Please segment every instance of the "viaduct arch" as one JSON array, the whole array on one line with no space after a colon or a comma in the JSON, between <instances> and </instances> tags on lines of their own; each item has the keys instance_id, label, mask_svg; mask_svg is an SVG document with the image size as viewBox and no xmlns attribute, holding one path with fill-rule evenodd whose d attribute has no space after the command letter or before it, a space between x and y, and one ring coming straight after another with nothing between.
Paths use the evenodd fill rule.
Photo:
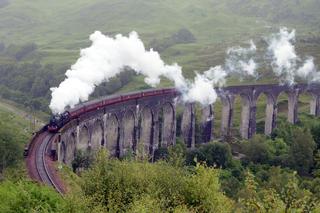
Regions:
<instances>
[{"instance_id":1,"label":"viaduct arch","mask_svg":"<svg viewBox=\"0 0 320 213\"><path fill-rule=\"evenodd\" d=\"M180 96L177 92L163 94L159 93L155 95L145 97L143 96L134 98L107 106L88 113L83 114L76 119L72 120L59 130L59 139L56 149L58 152L58 160L70 166L77 150L88 151L96 151L103 148L108 150L111 156L118 157L123 157L131 153L137 153L148 156L152 158L154 152L157 148L170 146L175 144L176 138L176 126L180 126L181 136L187 146L191 148L195 146L195 134L196 116L195 103L185 103L183 106L183 112L181 123L177 124L176 108L178 104L182 104L179 100ZM265 96L266 100L264 133L269 136L276 126L278 106L278 99L280 94L286 94L288 102L287 117L288 122L295 124L298 120L298 99L300 94L307 93L311 94L310 109L310 114L315 116L320 117L320 85L310 84L299 84L292 86L271 84L267 85L257 85L235 86L226 87L217 90L218 95L222 103L221 127L214 126L214 114L215 116L214 104L201 108L201 114L200 129L203 142L208 142L213 139L213 128L221 128L221 138L231 136L231 130L233 123L235 98L240 96L242 101L240 129L240 134L242 138L247 139L251 138L256 132L256 121L257 101L260 96Z\"/></svg>"}]
</instances>

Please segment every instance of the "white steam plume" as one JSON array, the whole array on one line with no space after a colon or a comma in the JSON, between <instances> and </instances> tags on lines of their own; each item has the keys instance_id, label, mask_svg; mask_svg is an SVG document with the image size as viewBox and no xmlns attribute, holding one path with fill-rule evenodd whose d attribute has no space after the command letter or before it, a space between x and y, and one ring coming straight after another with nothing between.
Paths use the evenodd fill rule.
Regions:
<instances>
[{"instance_id":1,"label":"white steam plume","mask_svg":"<svg viewBox=\"0 0 320 213\"><path fill-rule=\"evenodd\" d=\"M313 75L316 71L316 67L314 63L314 59L311 57L309 57L302 66L298 69L296 73L298 77L305 79L307 79L311 77L311 75ZM312 80L311 78L310 80Z\"/></svg>"},{"instance_id":2,"label":"white steam plume","mask_svg":"<svg viewBox=\"0 0 320 213\"><path fill-rule=\"evenodd\" d=\"M219 87L225 86L226 80L227 75L237 75L241 78L249 76L256 76L256 72L257 66L253 58L257 48L253 41L251 39L250 43L250 47L244 48L239 46L230 48L227 51L227 57L225 67L219 66L212 67L201 75L202 74L197 73L194 82L188 84L188 92L184 94L184 101L194 102L196 101L201 103L204 105L210 104L216 101L217 97L216 93L212 85Z\"/></svg>"},{"instance_id":3,"label":"white steam plume","mask_svg":"<svg viewBox=\"0 0 320 213\"><path fill-rule=\"evenodd\" d=\"M81 101L86 101L94 90L96 86L120 73L126 67L132 68L137 74L141 74L145 76L145 82L149 85L154 87L160 83L160 77L164 77L174 82L175 87L181 92L184 101L196 101L205 105L215 102L217 95L213 87L221 87L225 85L227 76L234 75L238 76L240 80L245 77L257 77L257 72L258 64L254 61L257 57L257 48L252 40L247 48L240 47L240 46L227 49L227 58L224 66L219 66L213 67L201 74L197 72L194 81L190 81L184 78L182 74L182 68L177 64L168 65L163 62L158 52L152 50L146 50L144 44L139 38L136 32L130 33L128 37L120 35L115 36L115 38L108 37L98 31L89 36L92 43L91 47L81 50L80 57L77 61L66 73L66 79L56 88L51 88L52 92L52 96L50 107L53 113L61 113L68 106L72 107ZM294 84L297 79L307 80L309 82L320 82L320 72L318 72L312 57L307 57L304 62L296 53L294 44L295 40L295 30L289 32L287 28L281 28L279 33L273 34L268 41L268 52L271 56L272 61L271 65L275 74L280 80L281 83Z\"/></svg>"},{"instance_id":4,"label":"white steam plume","mask_svg":"<svg viewBox=\"0 0 320 213\"><path fill-rule=\"evenodd\" d=\"M220 66L215 66L217 67L212 67L201 75L201 74L197 73L193 82L189 84L188 91L183 97L184 101L195 102L199 102L204 105L207 105L215 102L217 98L217 96L216 92L213 87L213 85L220 87L224 86L226 82L227 72Z\"/></svg>"},{"instance_id":5,"label":"white steam plume","mask_svg":"<svg viewBox=\"0 0 320 213\"><path fill-rule=\"evenodd\" d=\"M66 73L66 79L60 84L58 88L51 88L52 92L52 98L49 106L53 113L59 113L63 112L66 106L72 107L81 101L86 101L94 90L96 86L120 73L124 67L129 67L136 71L136 73L141 74L145 76L145 81L148 85L155 86L159 84L161 76L165 77L174 82L175 87L183 93L183 99L186 101L197 101L203 104L208 104L212 103L216 100L217 96L214 89L214 84L221 85L224 80L225 74L217 72L219 71L223 72L221 68L213 68L208 71L208 76L204 75L196 74L195 81L191 83L183 77L181 67L176 64L170 65L165 64L161 59L159 54L152 50L146 50L143 43L139 38L136 32L130 33L128 37L117 35L114 39L104 35L101 32L97 31L89 37L93 44L88 48L81 50L80 57L74 65Z\"/></svg>"},{"instance_id":6,"label":"white steam plume","mask_svg":"<svg viewBox=\"0 0 320 213\"><path fill-rule=\"evenodd\" d=\"M251 39L250 42L250 47L246 48L240 47L241 46L229 48L227 51L228 56L226 60L226 64L225 64L227 72L231 75L237 75L241 78L245 76L251 76L255 77L257 75L256 70L258 66L257 65L254 60L254 57L256 53L257 48L253 41Z\"/></svg>"},{"instance_id":7,"label":"white steam plume","mask_svg":"<svg viewBox=\"0 0 320 213\"><path fill-rule=\"evenodd\" d=\"M195 102L199 102L204 105L207 105L215 102L217 98L217 96L216 92L213 87L213 81L198 73L197 72L195 77L194 82L191 83L187 93L183 95L183 97L184 101Z\"/></svg>"},{"instance_id":8,"label":"white steam plume","mask_svg":"<svg viewBox=\"0 0 320 213\"><path fill-rule=\"evenodd\" d=\"M220 66L215 66L217 67L212 67L207 71L204 72L204 77L212 81L214 85L220 87L224 86L226 82L227 72Z\"/></svg>"},{"instance_id":9,"label":"white steam plume","mask_svg":"<svg viewBox=\"0 0 320 213\"><path fill-rule=\"evenodd\" d=\"M182 68L177 64L168 65L163 62L158 53L152 50L146 50L143 43L139 38L136 32L129 33L129 37L118 35L113 38L104 35L97 31L90 36L93 45L85 49L81 50L80 57L74 65L66 73L66 79L60 84L58 88L51 88L52 92L52 96L50 107L53 113L61 113L68 106L72 107L81 101L86 101L94 90L96 86L120 73L126 67L132 68L137 74L141 74L145 76L145 82L151 86L156 86L160 81L161 76L165 77L174 82L175 87L181 91L184 101L196 101L205 105L215 102L217 95L213 86L221 87L225 84L227 75L237 75L241 79L247 76L256 77L258 66L255 61L257 46L250 40L250 47L244 48L239 46L227 49L227 58L224 67L220 66L212 67L207 71L202 74L197 73L193 82L185 79L182 74ZM295 30L290 32L285 28L281 28L279 33L275 34L268 40L269 44L268 51L272 57L272 67L274 72L282 83L295 84L296 77L311 82L320 82L320 74L317 70L312 57L308 57L305 61L301 60L296 53L294 45L295 39Z\"/></svg>"},{"instance_id":10,"label":"white steam plume","mask_svg":"<svg viewBox=\"0 0 320 213\"><path fill-rule=\"evenodd\" d=\"M268 49L269 53L272 57L272 61L271 65L274 72L277 77L279 77L281 83L289 84L290 85L294 84L297 78L311 82L316 80L318 75L317 71L312 57L309 57L304 61L297 55L294 44L295 42L295 29L289 32L287 28L281 28L279 33L273 34L269 40L269 44Z\"/></svg>"}]
</instances>

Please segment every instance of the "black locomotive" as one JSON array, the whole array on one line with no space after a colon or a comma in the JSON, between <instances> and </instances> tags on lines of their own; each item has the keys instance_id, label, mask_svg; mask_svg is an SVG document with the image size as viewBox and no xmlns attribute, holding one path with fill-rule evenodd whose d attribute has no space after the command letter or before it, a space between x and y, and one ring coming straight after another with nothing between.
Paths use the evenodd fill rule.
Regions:
<instances>
[{"instance_id":1,"label":"black locomotive","mask_svg":"<svg viewBox=\"0 0 320 213\"><path fill-rule=\"evenodd\" d=\"M51 117L48 127L49 132L56 132L63 126L68 122L70 121L70 113L67 111L63 112L65 113L60 114L56 114Z\"/></svg>"}]
</instances>

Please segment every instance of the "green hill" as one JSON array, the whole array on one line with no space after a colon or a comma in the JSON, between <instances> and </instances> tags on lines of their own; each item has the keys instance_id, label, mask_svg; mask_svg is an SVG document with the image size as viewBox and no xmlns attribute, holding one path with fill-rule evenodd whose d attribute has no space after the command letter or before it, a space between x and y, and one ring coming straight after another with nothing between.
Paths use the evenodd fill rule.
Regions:
<instances>
[{"instance_id":1,"label":"green hill","mask_svg":"<svg viewBox=\"0 0 320 213\"><path fill-rule=\"evenodd\" d=\"M315 57L316 64L320 64L320 12L320 2L316 0L206 0L199 1L195 0L89 0L50 0L46 1L38 0L29 1L19 0L0 0L0 74L14 79L17 74L16 82L10 84L9 80L0 79L0 89L2 85L13 91L8 96L15 96L19 95L18 102L29 106L29 97L38 98L36 103L41 102L45 107L50 96L49 87L57 85L64 77L64 71L79 57L79 49L89 46L88 36L97 29L108 35L114 35L120 33L126 34L131 31L137 31L148 48L152 47L160 52L163 59L168 63L177 62L183 67L184 73L187 77L192 77L195 70L205 70L212 66L224 64L226 48L235 45L242 45L252 38L256 43L263 46L263 37L277 31L280 26L284 26L297 29L298 41L298 52ZM116 90L129 91L145 87L140 77L133 77L133 81L124 87L118 85ZM28 73L23 72L24 66L12 67L15 74L8 69L7 64L22 64L26 62L41 64L45 67L29 66ZM267 67L260 67L265 77L259 81L268 82L273 80ZM46 73L51 75L44 80L41 76ZM229 82L239 84L236 79ZM31 92L24 89L18 88L31 88ZM169 85L165 81L161 86ZM42 91L37 90L42 87Z\"/></svg>"},{"instance_id":2,"label":"green hill","mask_svg":"<svg viewBox=\"0 0 320 213\"><path fill-rule=\"evenodd\" d=\"M182 29L186 29L192 33L196 39L196 43L186 44L171 44L161 52L168 61L177 61L191 69L196 68L198 69L212 65L220 61L214 57L234 42L246 41L252 37L256 38L270 30L268 26L290 25L300 29L300 33L306 34L319 28L319 13L320 3L315 0L301 1L281 0L283 1L229 0L220 1L216 0L204 0L200 2L195 0L187 0L183 1L177 0L154 0L150 1L142 0L133 1L129 0L90 0L43 1L37 0L31 1L15 0L17 1L1 0L0 9L0 39L7 47L11 44L21 44L33 42L37 44L41 54L37 55L42 63L72 63L77 58L79 49L88 45L88 35L97 29L107 34L127 33L133 30L137 31L148 46L162 46L165 40Z\"/></svg>"}]
</instances>

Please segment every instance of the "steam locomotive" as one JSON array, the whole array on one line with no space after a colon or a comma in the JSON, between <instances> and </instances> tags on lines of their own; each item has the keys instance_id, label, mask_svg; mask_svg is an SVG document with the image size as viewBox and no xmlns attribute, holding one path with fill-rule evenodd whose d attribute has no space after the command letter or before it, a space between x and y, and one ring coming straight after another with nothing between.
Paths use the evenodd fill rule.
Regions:
<instances>
[{"instance_id":1,"label":"steam locomotive","mask_svg":"<svg viewBox=\"0 0 320 213\"><path fill-rule=\"evenodd\" d=\"M151 90L146 90L141 92L137 92L114 96L110 96L107 98L103 98L91 101L84 103L78 105L74 108L66 111L61 114L52 115L50 122L47 127L49 132L56 133L62 127L71 120L78 118L79 116L88 112L103 108L106 106L119 103L124 102L131 100L136 100L140 98L153 96L157 96L167 94L177 94L176 89L172 88L165 89Z\"/></svg>"},{"instance_id":2,"label":"steam locomotive","mask_svg":"<svg viewBox=\"0 0 320 213\"><path fill-rule=\"evenodd\" d=\"M53 115L52 116L49 123L48 127L48 131L51 132L56 132L63 126L70 121L70 115L69 111L66 111L61 114L57 114Z\"/></svg>"}]
</instances>

